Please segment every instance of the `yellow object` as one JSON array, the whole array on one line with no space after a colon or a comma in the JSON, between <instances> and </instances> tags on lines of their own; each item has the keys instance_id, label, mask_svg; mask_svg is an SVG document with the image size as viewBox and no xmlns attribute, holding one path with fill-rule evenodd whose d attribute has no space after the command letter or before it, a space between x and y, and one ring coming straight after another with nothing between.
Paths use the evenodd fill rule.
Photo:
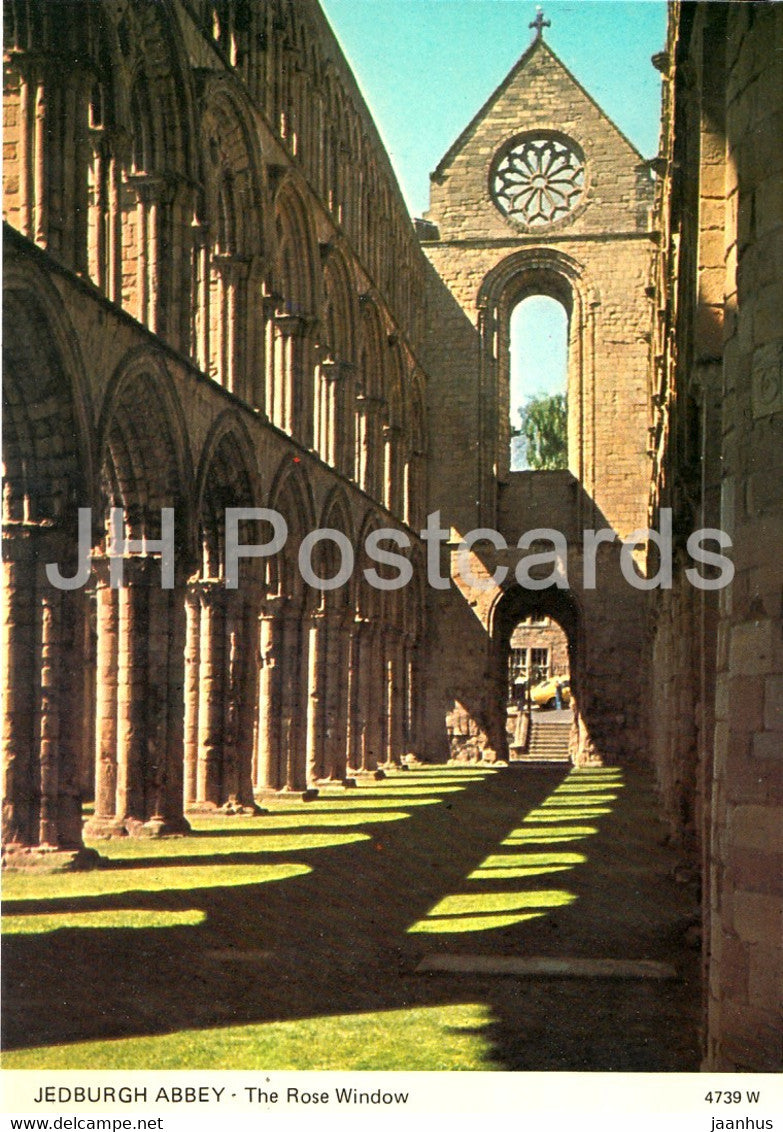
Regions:
<instances>
[{"instance_id":1,"label":"yellow object","mask_svg":"<svg viewBox=\"0 0 783 1132\"><path fill-rule=\"evenodd\" d=\"M571 701L570 683L568 679L553 676L534 686L530 691L532 702L542 708L556 707L556 699L557 685L560 684L562 705L568 705Z\"/></svg>"}]
</instances>

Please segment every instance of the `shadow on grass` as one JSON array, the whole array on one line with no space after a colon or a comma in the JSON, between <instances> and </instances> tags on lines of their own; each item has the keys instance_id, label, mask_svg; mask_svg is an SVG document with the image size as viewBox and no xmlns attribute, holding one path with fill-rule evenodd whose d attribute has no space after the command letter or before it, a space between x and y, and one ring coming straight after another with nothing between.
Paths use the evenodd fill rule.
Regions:
<instances>
[{"instance_id":1,"label":"shadow on grass","mask_svg":"<svg viewBox=\"0 0 783 1132\"><path fill-rule=\"evenodd\" d=\"M263 851L265 817L248 819L249 826L211 831L204 827L182 842L183 852L112 859L107 879L126 869L156 877L162 888L8 900L5 910L15 914L137 910L152 914L201 909L204 922L145 928L61 928L45 933L8 936L4 944L6 1050L124 1037L188 1034L183 1064L207 1066L221 1049L226 1068L237 1062L231 1051L254 1027L287 1041L285 1026L296 1021L303 1035L317 1020L334 1025L337 1057L347 1018L381 1029L389 1012L433 1011L475 1005L483 1048L478 1063L443 1067L680 1070L696 1068L695 1037L682 986L512 980L481 977L416 976L413 969L427 950L671 959L677 944L670 927L682 913L682 894L667 888L667 859L650 832L651 793L644 780L597 808L610 811L590 818L591 833L578 840L584 806L558 811L558 827L523 821L564 781L568 767L506 769L480 778L470 774L452 794L439 787L437 774L427 775L430 805L412 805L402 820L373 822L373 807L350 843L339 822L342 799L324 798L336 820L318 833L341 835L342 842ZM588 858L549 863L559 875L483 876L481 867L499 870L498 858L518 858L520 851ZM295 867L299 874L205 887L198 880L209 869L248 870L259 861ZM186 848L212 837L252 838L259 851L195 854ZM476 908L493 896L519 905L514 922L482 924ZM410 930L451 897L462 931L450 931L448 922L423 935ZM407 778L384 793L404 812L405 796L423 801ZM161 1048L141 1045L137 1067L160 1065ZM409 1067L439 1068L438 1056L410 1050ZM191 882L176 891L164 886L175 870L189 870ZM609 1034L584 1040L596 1017L603 1017ZM189 1053L212 1034L212 1054ZM299 1067L313 1067L306 1043L300 1050ZM540 902L556 885L568 898ZM65 1047L59 1064L90 1064L69 1056ZM275 810L271 820L296 816L286 807ZM444 1041L448 1012L432 1044ZM263 1068L286 1065L273 1053ZM300 811L303 825L319 810ZM355 805L364 787L344 798ZM472 914L475 930L463 930Z\"/></svg>"}]
</instances>

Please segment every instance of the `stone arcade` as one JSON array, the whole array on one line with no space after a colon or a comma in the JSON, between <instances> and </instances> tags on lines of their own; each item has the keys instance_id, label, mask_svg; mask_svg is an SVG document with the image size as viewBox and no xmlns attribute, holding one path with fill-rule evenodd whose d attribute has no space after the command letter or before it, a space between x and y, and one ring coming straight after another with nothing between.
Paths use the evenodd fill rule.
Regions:
<instances>
[{"instance_id":1,"label":"stone arcade","mask_svg":"<svg viewBox=\"0 0 783 1132\"><path fill-rule=\"evenodd\" d=\"M570 756L578 764L652 759L672 830L702 876L706 1069L763 1071L780 1065L775 999L781 984L780 906L783 704L781 617L783 360L780 313L783 302L783 13L776 4L674 3L666 47L653 61L664 77L660 154L645 161L550 50L539 17L530 46L436 167L428 216L412 225L370 113L316 0L7 0L5 18L3 839L6 865L86 865L81 803L94 798L90 836L184 833L189 811L249 812L271 791L308 796L320 783L376 773L412 755L431 762L448 758L447 717L465 713L487 760L506 757L505 698L511 633L527 618L552 618L566 633L574 703ZM568 470L511 471L509 344L512 311L532 294L560 302L568 320ZM566 536L569 588L488 582L502 558L488 537L472 548L473 587L456 570L460 539L478 527L515 542L522 531L552 527ZM665 507L674 515L674 586L645 593L627 585L617 567L622 539L657 524ZM290 534L279 555L241 560L238 589L226 589L226 507L276 509ZM304 584L297 563L301 541L317 527L341 531L357 550L357 568L345 587L322 591ZM737 575L720 594L688 586L686 541L696 526L728 531ZM374 589L363 576L367 535L386 527L408 540L414 580L399 590ZM75 574L79 509L91 509L91 584L82 590L52 587L46 563ZM437 510L447 531L447 590L426 585L425 517ZM162 510L174 510L174 586L159 586ZM586 528L617 535L598 548L598 587L580 585ZM122 509L124 586L110 585L110 509ZM338 568L333 544L320 542L313 561L325 578ZM652 545L636 554L641 573L657 569ZM241 541L262 540L261 524L245 522Z\"/></svg>"}]
</instances>

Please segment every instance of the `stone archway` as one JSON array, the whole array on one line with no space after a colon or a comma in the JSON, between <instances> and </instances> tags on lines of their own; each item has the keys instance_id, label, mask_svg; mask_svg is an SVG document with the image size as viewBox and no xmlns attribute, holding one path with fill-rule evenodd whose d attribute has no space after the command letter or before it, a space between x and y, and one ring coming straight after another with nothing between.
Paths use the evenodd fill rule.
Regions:
<instances>
[{"instance_id":1,"label":"stone archway","mask_svg":"<svg viewBox=\"0 0 783 1132\"><path fill-rule=\"evenodd\" d=\"M582 705L587 699L587 675L585 667L585 617L573 592L553 586L543 590L531 590L514 583L501 593L494 604L490 617L490 660L489 669L494 687L493 707L504 720L506 705L506 685L511 634L521 619L531 614L546 615L562 628L567 638L573 715L569 745L570 760L576 765L587 765L601 762L590 741L588 720ZM500 717L494 730L497 735L506 736ZM508 757L508 750L498 751L502 758Z\"/></svg>"}]
</instances>

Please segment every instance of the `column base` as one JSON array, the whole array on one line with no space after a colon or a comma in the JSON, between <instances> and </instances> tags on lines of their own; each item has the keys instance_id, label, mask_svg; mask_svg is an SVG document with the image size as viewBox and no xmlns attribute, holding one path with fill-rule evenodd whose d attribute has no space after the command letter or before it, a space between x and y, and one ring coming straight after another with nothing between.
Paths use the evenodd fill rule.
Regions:
<instances>
[{"instance_id":1,"label":"column base","mask_svg":"<svg viewBox=\"0 0 783 1132\"><path fill-rule=\"evenodd\" d=\"M278 790L271 788L266 788L256 792L256 797L262 800L271 799L276 799L307 802L315 800L319 795L319 790L316 788L294 789L288 787L284 787Z\"/></svg>"},{"instance_id":2,"label":"column base","mask_svg":"<svg viewBox=\"0 0 783 1132\"><path fill-rule=\"evenodd\" d=\"M346 789L353 789L357 787L356 779L352 773L344 777L321 779L316 780L316 786L319 788L325 788L341 786Z\"/></svg>"},{"instance_id":3,"label":"column base","mask_svg":"<svg viewBox=\"0 0 783 1132\"><path fill-rule=\"evenodd\" d=\"M102 817L94 817L88 820L84 827L84 837L89 840L106 840L119 837L154 838L185 835L191 831L190 825L184 816L168 819L158 816L154 816L146 821L129 817L123 819Z\"/></svg>"},{"instance_id":4,"label":"column base","mask_svg":"<svg viewBox=\"0 0 783 1132\"><path fill-rule=\"evenodd\" d=\"M185 807L186 813L193 816L258 816L270 812L254 803L242 803L235 800L231 800L220 805L209 802L197 802L187 803Z\"/></svg>"},{"instance_id":5,"label":"column base","mask_svg":"<svg viewBox=\"0 0 783 1132\"><path fill-rule=\"evenodd\" d=\"M375 769L353 769L349 768L347 773L350 778L357 779L362 779L366 780L371 779L378 781L384 780L387 776L384 770L379 768Z\"/></svg>"},{"instance_id":6,"label":"column base","mask_svg":"<svg viewBox=\"0 0 783 1132\"><path fill-rule=\"evenodd\" d=\"M45 846L32 846L10 845L3 848L2 869L10 871L31 871L49 873L54 873L89 870L101 867L105 861L95 849L80 847L73 849L63 849Z\"/></svg>"}]
</instances>

